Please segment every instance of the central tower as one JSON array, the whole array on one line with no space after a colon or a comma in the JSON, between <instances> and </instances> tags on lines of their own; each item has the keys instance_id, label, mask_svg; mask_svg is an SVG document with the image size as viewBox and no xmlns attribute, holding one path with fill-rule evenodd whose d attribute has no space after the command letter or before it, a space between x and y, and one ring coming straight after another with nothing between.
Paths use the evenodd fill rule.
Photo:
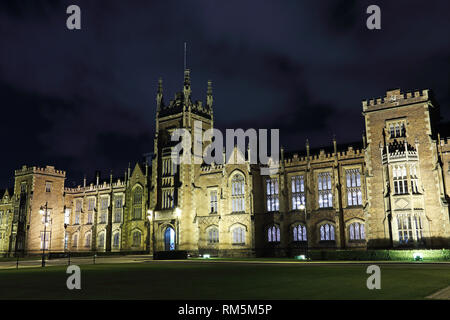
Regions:
<instances>
[{"instance_id":1,"label":"central tower","mask_svg":"<svg viewBox=\"0 0 450 320\"><path fill-rule=\"evenodd\" d=\"M171 159L172 149L180 142L171 140L171 136L174 131L181 128L185 129L190 133L192 145L197 142L194 136L194 124L201 125L202 132L213 127L213 106L212 83L208 80L206 102L192 100L191 89L190 69L185 69L182 91L176 93L173 100L165 104L163 94L163 83L161 78L159 79L156 99L156 126L154 140L154 157L152 161L152 186L150 202L150 207L153 211L153 223L155 251L170 250L179 250L198 251L196 220L196 209L194 196L195 184L195 177L199 174L201 165L198 160L194 162L194 155L189 155L191 163L174 164Z\"/></svg>"}]
</instances>

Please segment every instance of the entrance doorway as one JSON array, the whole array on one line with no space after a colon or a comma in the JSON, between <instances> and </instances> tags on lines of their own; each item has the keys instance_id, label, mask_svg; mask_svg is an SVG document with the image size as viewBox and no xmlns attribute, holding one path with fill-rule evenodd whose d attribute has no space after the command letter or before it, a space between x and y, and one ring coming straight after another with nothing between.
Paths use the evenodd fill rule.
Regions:
<instances>
[{"instance_id":1,"label":"entrance doorway","mask_svg":"<svg viewBox=\"0 0 450 320\"><path fill-rule=\"evenodd\" d=\"M165 249L166 251L175 250L175 232L173 228L171 227L167 227L164 233L164 237Z\"/></svg>"}]
</instances>

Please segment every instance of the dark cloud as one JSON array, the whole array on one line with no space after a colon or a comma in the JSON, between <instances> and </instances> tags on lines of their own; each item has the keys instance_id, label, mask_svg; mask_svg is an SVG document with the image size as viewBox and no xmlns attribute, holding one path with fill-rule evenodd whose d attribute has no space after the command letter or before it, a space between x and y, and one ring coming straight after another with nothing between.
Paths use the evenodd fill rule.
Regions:
<instances>
[{"instance_id":1,"label":"dark cloud","mask_svg":"<svg viewBox=\"0 0 450 320\"><path fill-rule=\"evenodd\" d=\"M156 81L162 75L166 102L181 88L183 73L183 41L188 43L187 65L191 70L194 99L205 99L207 79L214 81L215 125L219 128L280 128L281 144L288 149L302 149L306 138L315 146L328 145L334 134L341 143L360 140L364 126L361 114L361 100L382 95L389 88L399 87L405 90L432 88L441 106L444 119L450 119L450 44L448 40L450 5L447 1L378 1L382 14L382 30L370 31L365 27L367 6L374 3L367 1L344 0L324 1L209 1L205 0L179 1L0 1L0 102L2 109L3 151L0 188L11 184L13 171L23 164L53 164L68 171L69 178L79 180L85 172L89 175L98 169L121 174L129 163L140 159L143 153L151 151L154 126ZM66 6L77 3L82 9L82 31L70 31L65 28Z\"/></svg>"}]
</instances>

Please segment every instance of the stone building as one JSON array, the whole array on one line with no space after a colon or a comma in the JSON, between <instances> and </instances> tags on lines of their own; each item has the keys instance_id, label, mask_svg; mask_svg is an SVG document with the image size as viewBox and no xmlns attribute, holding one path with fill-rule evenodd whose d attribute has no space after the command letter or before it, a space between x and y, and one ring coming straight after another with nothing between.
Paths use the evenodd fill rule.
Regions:
<instances>
[{"instance_id":1,"label":"stone building","mask_svg":"<svg viewBox=\"0 0 450 320\"><path fill-rule=\"evenodd\" d=\"M438 131L439 107L428 90L402 93L399 89L387 91L385 97L363 101L362 106L366 129L360 143L339 146L334 138L330 147L312 150L307 142L303 152L288 152L281 148L277 174L261 175L261 166L250 161L248 154L235 148L232 157L221 163L207 164L195 155L189 155L191 163L174 164L171 155L177 143L170 136L179 128L187 130L192 142L204 148L212 141L195 135L195 126L201 125L201 133L214 127L212 83L208 82L205 102L192 100L189 70L185 70L183 88L166 104L164 100L162 80L159 80L156 98L156 124L153 153L150 160L128 168L121 179L101 179L98 174L95 181L72 188L64 186L66 173L49 166L42 168L25 166L15 172L14 190L5 190L0 201L0 249L4 254L41 252L42 248L56 252L70 251L149 252L168 250L186 250L193 254L207 254L223 256L289 256L301 254L308 249L348 249L363 250L367 248L450 248L450 222L448 201L450 197L450 140L441 137Z\"/></svg>"}]
</instances>

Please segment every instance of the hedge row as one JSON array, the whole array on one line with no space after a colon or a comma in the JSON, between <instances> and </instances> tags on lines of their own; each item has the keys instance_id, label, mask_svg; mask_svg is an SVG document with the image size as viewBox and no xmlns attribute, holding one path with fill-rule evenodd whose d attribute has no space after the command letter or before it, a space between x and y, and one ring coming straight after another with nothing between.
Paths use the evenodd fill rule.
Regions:
<instances>
[{"instance_id":1,"label":"hedge row","mask_svg":"<svg viewBox=\"0 0 450 320\"><path fill-rule=\"evenodd\" d=\"M422 256L424 261L441 261L450 260L450 249L432 250L364 250L359 251L353 250L308 250L308 257L312 260L350 260L373 261L383 260L398 261L409 261L414 260L415 253L420 253Z\"/></svg>"}]
</instances>

